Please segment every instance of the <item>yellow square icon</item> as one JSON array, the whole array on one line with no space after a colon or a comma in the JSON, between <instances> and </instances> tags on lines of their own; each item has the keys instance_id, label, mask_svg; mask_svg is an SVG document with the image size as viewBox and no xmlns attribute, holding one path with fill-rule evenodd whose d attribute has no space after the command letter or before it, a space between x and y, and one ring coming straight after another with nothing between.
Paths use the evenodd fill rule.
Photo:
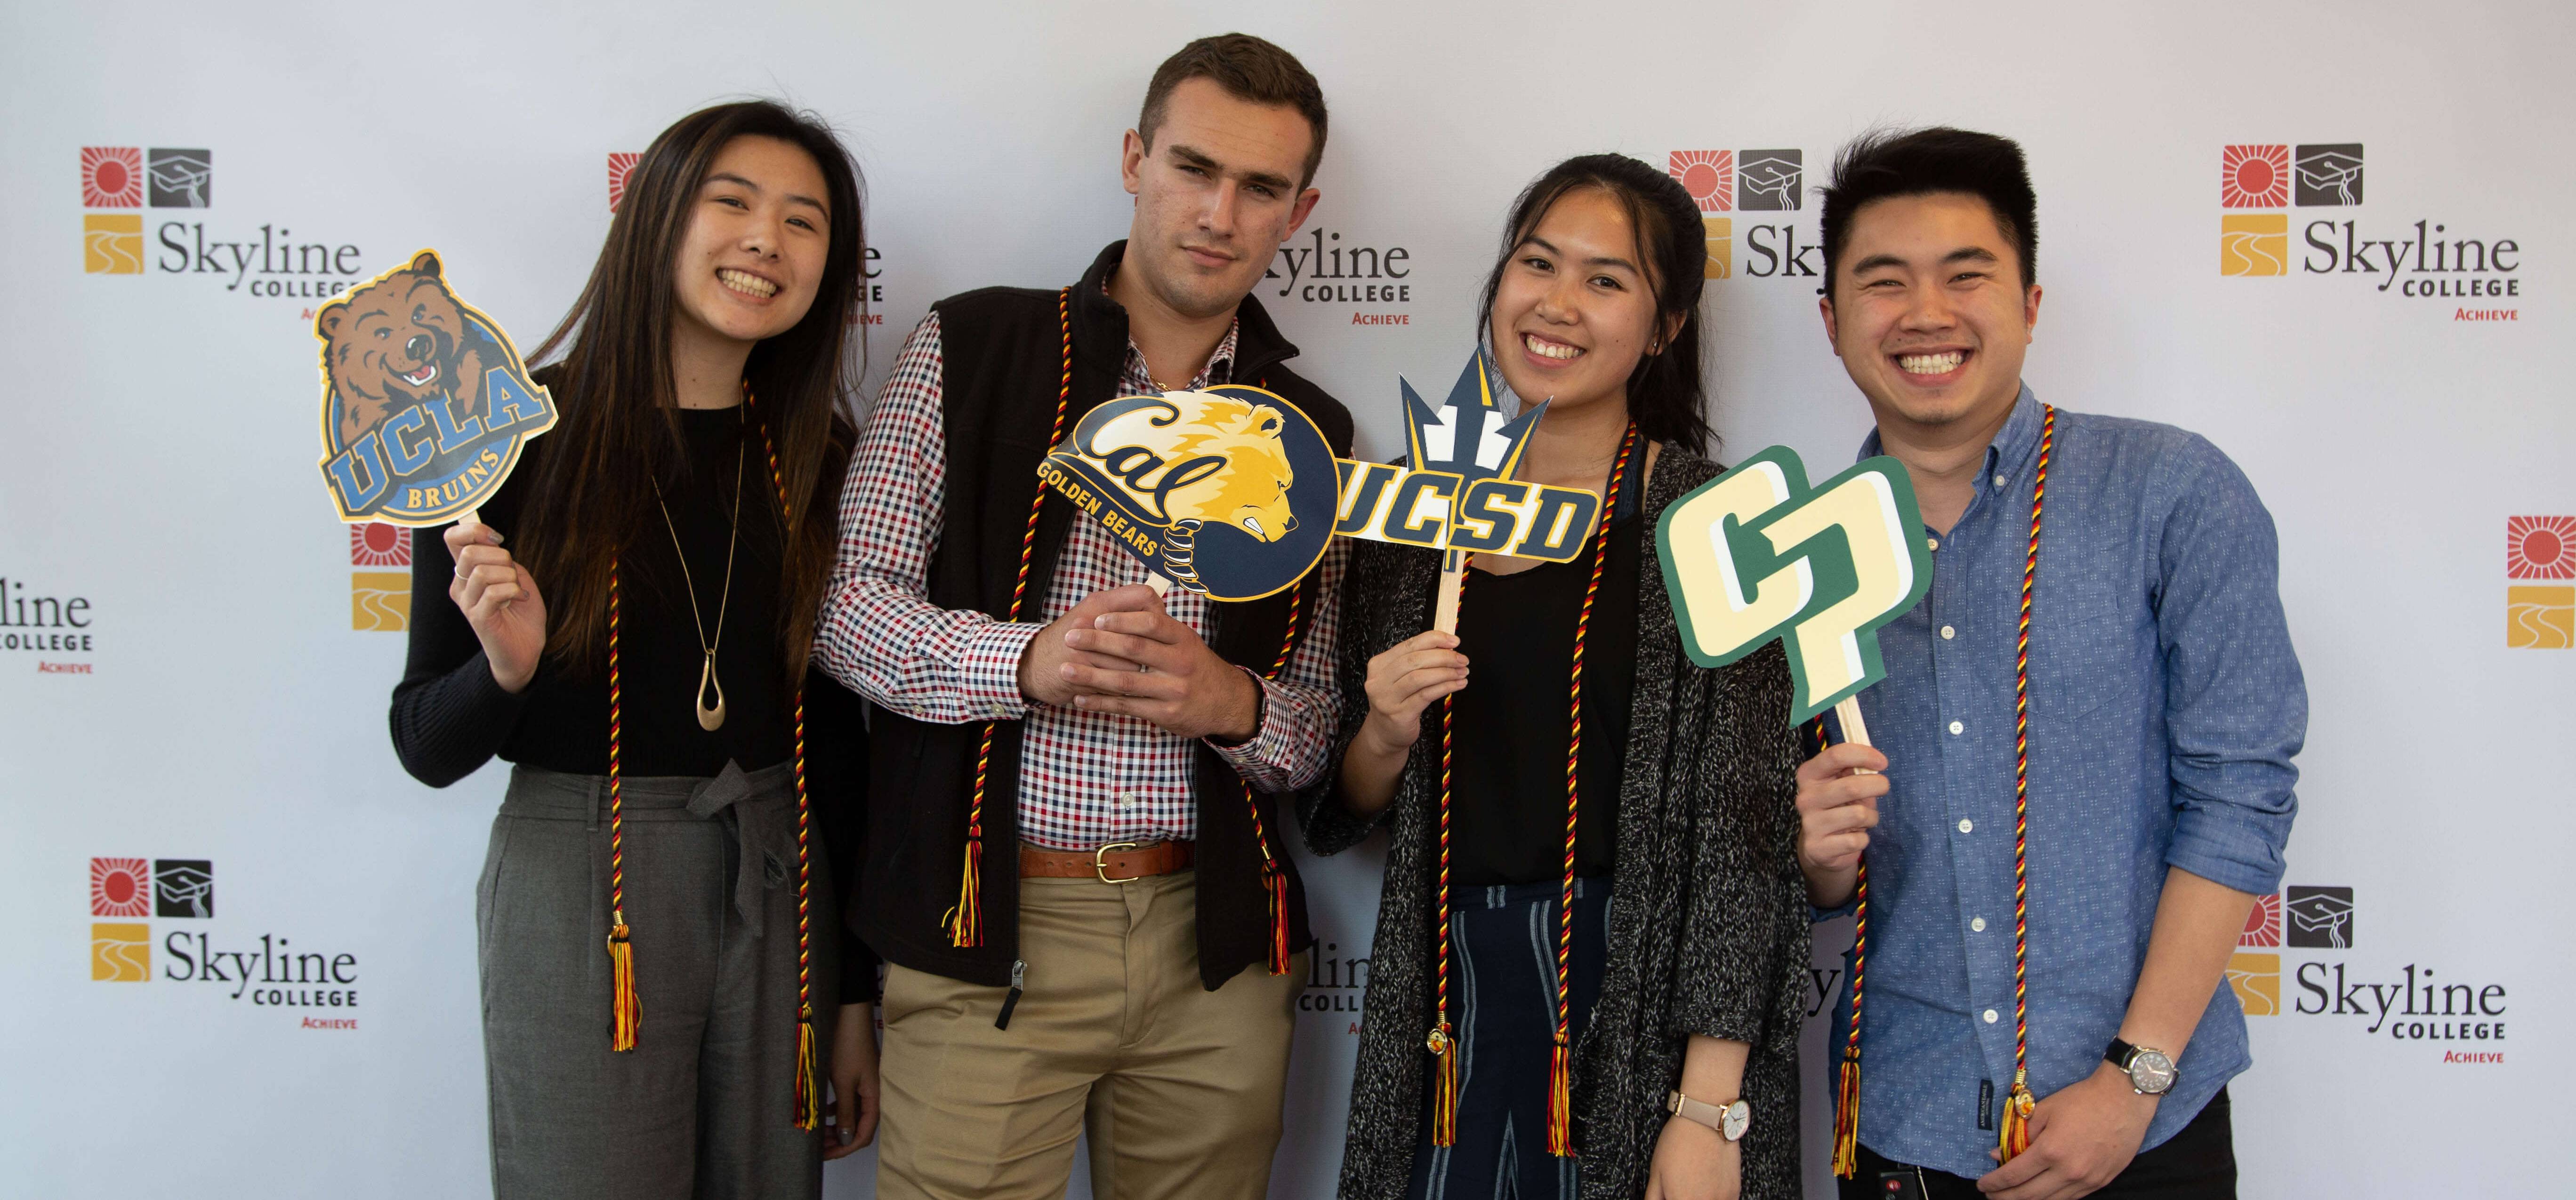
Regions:
<instances>
[{"instance_id":1,"label":"yellow square icon","mask_svg":"<svg viewBox=\"0 0 2576 1200\"><path fill-rule=\"evenodd\" d=\"M2554 649L2576 648L2576 585L2542 585L2538 586L2508 586L2507 648Z\"/></svg>"},{"instance_id":2,"label":"yellow square icon","mask_svg":"<svg viewBox=\"0 0 2576 1200\"><path fill-rule=\"evenodd\" d=\"M2221 276L2278 276L2287 274L2287 213L2242 213L2221 215Z\"/></svg>"},{"instance_id":3,"label":"yellow square icon","mask_svg":"<svg viewBox=\"0 0 2576 1200\"><path fill-rule=\"evenodd\" d=\"M149 979L149 925L141 923L93 923L92 979L98 981L143 982Z\"/></svg>"},{"instance_id":4,"label":"yellow square icon","mask_svg":"<svg viewBox=\"0 0 2576 1200\"><path fill-rule=\"evenodd\" d=\"M1725 279L1731 276L1731 217L1703 217L1707 254L1704 277L1711 280Z\"/></svg>"},{"instance_id":5,"label":"yellow square icon","mask_svg":"<svg viewBox=\"0 0 2576 1200\"><path fill-rule=\"evenodd\" d=\"M2276 953L2237 953L2232 955L2225 971L2226 980L2237 996L2244 1013L2249 1016L2279 1015L2280 1009L2280 955Z\"/></svg>"},{"instance_id":6,"label":"yellow square icon","mask_svg":"<svg viewBox=\"0 0 2576 1200\"><path fill-rule=\"evenodd\" d=\"M399 632L407 630L412 586L411 575L406 572L359 571L352 574L352 629L360 631L386 631Z\"/></svg>"},{"instance_id":7,"label":"yellow square icon","mask_svg":"<svg viewBox=\"0 0 2576 1200\"><path fill-rule=\"evenodd\" d=\"M93 213L84 215L84 264L86 273L123 274L143 274L142 214Z\"/></svg>"}]
</instances>

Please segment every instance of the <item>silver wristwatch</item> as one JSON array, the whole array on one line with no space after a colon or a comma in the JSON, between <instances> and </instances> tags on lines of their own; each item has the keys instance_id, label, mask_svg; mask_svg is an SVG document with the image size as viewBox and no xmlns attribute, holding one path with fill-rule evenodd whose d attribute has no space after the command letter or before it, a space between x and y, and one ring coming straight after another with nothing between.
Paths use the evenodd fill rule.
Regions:
<instances>
[{"instance_id":1,"label":"silver wristwatch","mask_svg":"<svg viewBox=\"0 0 2576 1200\"><path fill-rule=\"evenodd\" d=\"M2128 1073L2134 1092L2143 1095L2162 1095L2168 1092L2178 1080L2178 1070L2171 1057L2160 1050L2132 1045L2115 1036L2105 1051L2105 1059Z\"/></svg>"},{"instance_id":2,"label":"silver wristwatch","mask_svg":"<svg viewBox=\"0 0 2576 1200\"><path fill-rule=\"evenodd\" d=\"M1749 1103L1740 1098L1722 1106L1689 1098L1679 1090L1669 1092L1667 1107L1672 1114L1704 1125L1716 1131L1729 1142L1739 1142L1749 1129L1750 1119Z\"/></svg>"}]
</instances>

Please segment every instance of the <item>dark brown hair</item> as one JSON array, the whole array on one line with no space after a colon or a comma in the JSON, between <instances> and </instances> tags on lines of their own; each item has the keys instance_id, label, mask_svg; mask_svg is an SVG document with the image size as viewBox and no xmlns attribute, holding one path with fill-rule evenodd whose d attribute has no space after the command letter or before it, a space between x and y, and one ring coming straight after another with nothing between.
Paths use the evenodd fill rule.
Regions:
<instances>
[{"instance_id":1,"label":"dark brown hair","mask_svg":"<svg viewBox=\"0 0 2576 1200\"><path fill-rule=\"evenodd\" d=\"M1896 197L1943 193L1967 194L1985 202L2001 234L2014 244L2019 258L2020 282L2026 290L2035 282L2037 242L2035 194L2021 147L2009 138L1948 127L1933 127L1908 131L1872 130L1846 145L1837 155L1831 184L1822 192L1821 233L1826 271L1826 294L1830 297L1835 270L1850 240L1852 219L1871 201Z\"/></svg>"},{"instance_id":2,"label":"dark brown hair","mask_svg":"<svg viewBox=\"0 0 2576 1200\"><path fill-rule=\"evenodd\" d=\"M1324 150L1328 120L1321 86L1296 57L1269 41L1246 34L1231 33L1193 40L1163 62L1151 78L1136 127L1149 152L1167 110L1170 94L1179 84L1193 78L1210 78L1235 98L1257 104L1293 107L1307 121L1313 134L1299 186L1310 185Z\"/></svg>"},{"instance_id":3,"label":"dark brown hair","mask_svg":"<svg viewBox=\"0 0 2576 1200\"><path fill-rule=\"evenodd\" d=\"M567 665L592 668L604 659L609 565L654 511L654 484L674 482L686 464L670 358L677 256L693 216L700 187L718 154L737 137L771 137L799 147L812 158L827 184L828 240L823 273L812 308L797 325L754 346L743 370L755 401L750 417L765 426L776 448L789 505L783 516L780 647L792 681L802 679L836 545L837 495L855 436L839 402L851 386L844 346L859 300L864 248L861 175L831 129L817 116L758 99L709 107L684 117L657 136L636 162L593 272L564 320L530 357L541 361L563 351L550 383L563 417L546 438L512 549L526 562L549 601L548 655ZM759 485L753 496L774 496L775 488Z\"/></svg>"},{"instance_id":4,"label":"dark brown hair","mask_svg":"<svg viewBox=\"0 0 2576 1200\"><path fill-rule=\"evenodd\" d=\"M1679 329L1660 351L1643 354L1626 385L1629 412L1644 437L1706 456L1716 440L1706 414L1699 315L1707 257L1706 238L1696 203L1678 180L1636 159L1621 154L1594 154L1565 159L1532 182L1514 202L1499 251L1481 294L1478 321L1490 346L1493 338L1492 311L1504 271L1554 203L1579 188L1599 188L1623 206L1637 235L1639 257L1654 297L1658 323L1680 315Z\"/></svg>"}]
</instances>

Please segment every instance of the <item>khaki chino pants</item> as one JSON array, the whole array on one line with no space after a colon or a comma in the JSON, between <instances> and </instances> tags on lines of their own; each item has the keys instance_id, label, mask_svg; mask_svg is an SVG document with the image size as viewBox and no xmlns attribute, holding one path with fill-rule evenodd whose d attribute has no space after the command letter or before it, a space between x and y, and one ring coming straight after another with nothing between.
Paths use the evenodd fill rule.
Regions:
<instances>
[{"instance_id":1,"label":"khaki chino pants","mask_svg":"<svg viewBox=\"0 0 2576 1200\"><path fill-rule=\"evenodd\" d=\"M1196 959L1195 874L1184 871L1117 885L1086 879L1026 879L1019 886L1024 993L1006 1030L993 1024L1007 991L891 966L883 1000L882 1105L877 1195L886 1200L1040 1200L1064 1195L1079 1133L1089 1132L1093 1195L1099 1200L1264 1196L1281 1130L1281 1107L1304 954L1287 976L1273 977L1256 964L1211 993L1203 988Z\"/></svg>"}]
</instances>

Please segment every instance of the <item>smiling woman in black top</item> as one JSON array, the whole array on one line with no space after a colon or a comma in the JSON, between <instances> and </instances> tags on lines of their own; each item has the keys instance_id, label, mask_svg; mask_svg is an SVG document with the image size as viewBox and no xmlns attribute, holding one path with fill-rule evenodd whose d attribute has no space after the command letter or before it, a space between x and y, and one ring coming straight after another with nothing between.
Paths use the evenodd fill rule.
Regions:
<instances>
[{"instance_id":1,"label":"smiling woman in black top","mask_svg":"<svg viewBox=\"0 0 2576 1200\"><path fill-rule=\"evenodd\" d=\"M865 1144L876 1120L871 957L842 932L832 868L852 869L864 778L861 704L807 665L853 431L837 407L863 249L858 173L827 126L766 101L707 108L674 124L639 159L597 264L571 315L534 356L563 416L480 515L417 547L410 658L390 712L395 748L412 775L443 787L498 755L514 764L477 897L495 1191L499 1197L815 1196L822 1160ZM819 1130L827 1082L837 1123L827 1152Z\"/></svg>"},{"instance_id":2,"label":"smiling woman in black top","mask_svg":"<svg viewBox=\"0 0 2576 1200\"><path fill-rule=\"evenodd\" d=\"M1485 294L1484 328L1500 371L1517 396L1550 404L1517 461L1517 479L1604 494L1601 524L1569 563L1471 555L1453 636L1430 629L1441 554L1382 542L1358 542L1346 578L1340 762L1302 801L1309 846L1329 854L1392 826L1340 1187L1343 1197L1486 1195L1724 1200L1797 1194L1796 1047L1807 953L1807 912L1791 853L1794 754L1786 665L1776 648L1714 671L1693 666L1681 650L1650 532L1661 509L1710 478L1697 311L1706 258L1698 211L1676 180L1624 156L1598 154L1559 163L1520 196Z\"/></svg>"}]
</instances>

